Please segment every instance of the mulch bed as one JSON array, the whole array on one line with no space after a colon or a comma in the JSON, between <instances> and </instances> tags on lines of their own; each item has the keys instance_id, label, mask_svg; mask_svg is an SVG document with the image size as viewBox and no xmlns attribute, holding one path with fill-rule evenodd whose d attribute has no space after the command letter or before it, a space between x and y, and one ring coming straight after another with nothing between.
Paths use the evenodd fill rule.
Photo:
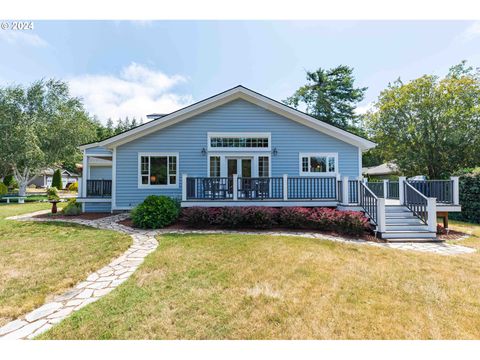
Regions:
<instances>
[{"instance_id":1,"label":"mulch bed","mask_svg":"<svg viewBox=\"0 0 480 360\"><path fill-rule=\"evenodd\" d=\"M200 228L191 228L180 222L177 222L166 227L161 230L215 230L234 231L257 232L290 232L294 233L303 231L300 229L278 228L265 229L245 228L241 228L229 229L213 226L207 226ZM359 238L363 240L375 242L384 242L384 240L375 237L369 234L365 234L359 237L353 237L348 235L335 233L335 232L316 231L314 230L305 230L305 232L310 233L322 234L327 235L334 236L338 236L355 240ZM129 218L118 222L118 223L128 227L135 228L131 219Z\"/></svg>"},{"instance_id":2,"label":"mulch bed","mask_svg":"<svg viewBox=\"0 0 480 360\"><path fill-rule=\"evenodd\" d=\"M112 214L108 212L100 213L84 213L77 215L70 216L66 216L60 213L60 212L56 214L54 214L48 213L34 216L34 217L39 218L46 218L54 220L55 219L69 220L73 219L94 220L100 219L106 217L111 216Z\"/></svg>"},{"instance_id":3,"label":"mulch bed","mask_svg":"<svg viewBox=\"0 0 480 360\"><path fill-rule=\"evenodd\" d=\"M453 230L450 230L448 234L444 233L445 234L439 234L437 238L443 241L453 241L458 240L466 236L470 236L470 235L466 233Z\"/></svg>"}]
</instances>

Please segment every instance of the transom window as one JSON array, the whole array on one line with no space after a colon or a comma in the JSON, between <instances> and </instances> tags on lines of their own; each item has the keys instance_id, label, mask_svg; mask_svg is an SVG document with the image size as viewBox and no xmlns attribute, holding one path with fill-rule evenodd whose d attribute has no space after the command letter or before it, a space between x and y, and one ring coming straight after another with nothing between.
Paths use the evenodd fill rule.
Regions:
<instances>
[{"instance_id":1,"label":"transom window","mask_svg":"<svg viewBox=\"0 0 480 360\"><path fill-rule=\"evenodd\" d=\"M212 150L219 150L226 149L230 150L253 149L266 150L267 152L270 148L270 133L237 133L233 132L231 133L208 133L208 147Z\"/></svg>"},{"instance_id":2,"label":"transom window","mask_svg":"<svg viewBox=\"0 0 480 360\"><path fill-rule=\"evenodd\" d=\"M231 137L212 137L210 140L210 146L213 148L269 148L269 139L265 137L266 138L249 138L241 137L243 138Z\"/></svg>"},{"instance_id":3,"label":"transom window","mask_svg":"<svg viewBox=\"0 0 480 360\"><path fill-rule=\"evenodd\" d=\"M178 186L178 154L156 154L154 155L144 154L139 155L140 165L140 173L139 186Z\"/></svg>"},{"instance_id":4,"label":"transom window","mask_svg":"<svg viewBox=\"0 0 480 360\"><path fill-rule=\"evenodd\" d=\"M300 175L316 175L335 174L337 171L337 157L338 157L336 153L314 153L310 154L300 154Z\"/></svg>"}]
</instances>

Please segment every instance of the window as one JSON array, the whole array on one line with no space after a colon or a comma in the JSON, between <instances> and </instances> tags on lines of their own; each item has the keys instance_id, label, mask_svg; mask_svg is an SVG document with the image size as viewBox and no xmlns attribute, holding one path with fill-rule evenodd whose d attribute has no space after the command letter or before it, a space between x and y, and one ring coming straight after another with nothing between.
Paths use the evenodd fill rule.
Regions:
<instances>
[{"instance_id":1,"label":"window","mask_svg":"<svg viewBox=\"0 0 480 360\"><path fill-rule=\"evenodd\" d=\"M162 154L149 155L145 154L140 156L140 184L143 186L178 186L177 178L178 180L178 155Z\"/></svg>"},{"instance_id":2,"label":"window","mask_svg":"<svg viewBox=\"0 0 480 360\"><path fill-rule=\"evenodd\" d=\"M218 156L211 156L210 159L210 177L220 177L220 157Z\"/></svg>"},{"instance_id":3,"label":"window","mask_svg":"<svg viewBox=\"0 0 480 360\"><path fill-rule=\"evenodd\" d=\"M233 150L256 149L268 151L270 148L270 133L239 133L232 132L230 133L208 133L208 148L214 150L220 150L224 149Z\"/></svg>"},{"instance_id":4,"label":"window","mask_svg":"<svg viewBox=\"0 0 480 360\"><path fill-rule=\"evenodd\" d=\"M269 175L269 157L267 156L259 156L258 159L258 176L261 177L268 177Z\"/></svg>"},{"instance_id":5,"label":"window","mask_svg":"<svg viewBox=\"0 0 480 360\"><path fill-rule=\"evenodd\" d=\"M324 154L326 153L319 153L317 154L300 154L300 160L301 168L300 175L316 175L335 174L337 171L337 153Z\"/></svg>"},{"instance_id":6,"label":"window","mask_svg":"<svg viewBox=\"0 0 480 360\"><path fill-rule=\"evenodd\" d=\"M269 141L268 137L256 138L234 137L230 138L226 137L210 137L210 147L213 148L269 148Z\"/></svg>"}]
</instances>

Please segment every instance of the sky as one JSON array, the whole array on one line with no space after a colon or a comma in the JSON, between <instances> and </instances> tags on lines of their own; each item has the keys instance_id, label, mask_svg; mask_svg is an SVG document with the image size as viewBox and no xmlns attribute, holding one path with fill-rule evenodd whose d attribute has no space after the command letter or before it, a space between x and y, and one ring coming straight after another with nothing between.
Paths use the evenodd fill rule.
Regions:
<instances>
[{"instance_id":1,"label":"sky","mask_svg":"<svg viewBox=\"0 0 480 360\"><path fill-rule=\"evenodd\" d=\"M42 78L57 78L69 82L72 95L82 98L88 112L105 123L108 118L129 117L143 118L150 113L167 113L235 86L243 85L281 102L305 83L305 71L333 67L341 64L353 67L357 86L368 87L364 100L358 105L357 112L365 112L388 84L398 78L407 81L426 74L445 75L449 67L465 59L474 67L480 66L480 22L463 21L34 21L34 30L0 30L0 85L27 84Z\"/></svg>"}]
</instances>

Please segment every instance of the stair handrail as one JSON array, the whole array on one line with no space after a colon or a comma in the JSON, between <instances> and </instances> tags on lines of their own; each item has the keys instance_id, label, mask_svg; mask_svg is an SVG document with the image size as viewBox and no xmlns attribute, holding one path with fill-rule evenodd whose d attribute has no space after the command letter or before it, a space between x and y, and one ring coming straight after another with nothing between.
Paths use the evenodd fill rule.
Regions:
<instances>
[{"instance_id":1,"label":"stair handrail","mask_svg":"<svg viewBox=\"0 0 480 360\"><path fill-rule=\"evenodd\" d=\"M363 208L364 212L370 216L370 220L376 225L378 225L378 215L377 211L378 205L378 197L374 194L372 190L361 181L359 181L361 190L359 196L359 205ZM369 195L370 196L365 196L365 189ZM374 200L373 201L369 201L368 197Z\"/></svg>"},{"instance_id":2,"label":"stair handrail","mask_svg":"<svg viewBox=\"0 0 480 360\"><path fill-rule=\"evenodd\" d=\"M413 212L413 214L426 224L428 224L428 198L414 187L406 181L402 183L404 183L404 198L405 206ZM420 197L421 201L416 202L413 200L409 200L407 188L409 190L413 190L416 195Z\"/></svg>"}]
</instances>

